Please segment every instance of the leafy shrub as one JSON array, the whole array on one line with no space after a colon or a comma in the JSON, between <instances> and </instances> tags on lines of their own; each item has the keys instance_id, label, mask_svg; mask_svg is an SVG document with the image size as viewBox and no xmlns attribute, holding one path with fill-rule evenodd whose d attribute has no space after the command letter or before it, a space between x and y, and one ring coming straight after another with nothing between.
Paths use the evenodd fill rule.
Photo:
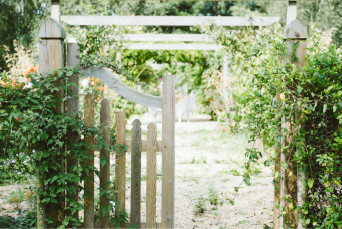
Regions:
<instances>
[{"instance_id":1,"label":"leafy shrub","mask_svg":"<svg viewBox=\"0 0 342 229\"><path fill-rule=\"evenodd\" d=\"M74 74L79 74L78 66L74 68L67 67L46 75L37 75L32 72L26 77L31 79L30 85L17 82L4 73L1 74L0 83L0 176L1 182L19 181L28 177L38 177L41 182L35 191L42 204L56 205L62 192L74 193L77 188L74 184L80 184L91 170L99 174L95 167L84 164L90 158L86 151L91 147L98 151L103 147L109 147L114 150L118 150L104 143L101 138L102 132L100 128L87 126L82 119L81 113L76 113L70 118L66 113L56 114L56 105L66 101L71 96L69 88L74 85L69 82L69 77ZM79 166L65 172L61 169L70 153L79 160ZM83 208L81 204L70 198L65 198L68 205L63 212L67 215ZM79 138L75 145L66 144L67 135L68 131L72 131L85 138ZM62 225L80 226L79 218L65 217ZM84 139L92 134L97 138L97 145L88 145ZM117 206L114 199L110 199L112 204L106 208L112 210ZM78 190L83 190L80 185ZM101 164L106 163L100 160Z\"/></svg>"}]
</instances>

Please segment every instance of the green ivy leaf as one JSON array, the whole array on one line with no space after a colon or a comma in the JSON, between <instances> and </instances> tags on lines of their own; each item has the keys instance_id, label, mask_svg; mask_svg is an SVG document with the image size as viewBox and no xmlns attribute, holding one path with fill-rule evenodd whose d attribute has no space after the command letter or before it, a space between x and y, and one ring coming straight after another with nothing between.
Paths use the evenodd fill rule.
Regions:
<instances>
[{"instance_id":1,"label":"green ivy leaf","mask_svg":"<svg viewBox=\"0 0 342 229\"><path fill-rule=\"evenodd\" d=\"M314 182L313 178L309 178L308 181L308 186L311 190L312 189Z\"/></svg>"}]
</instances>

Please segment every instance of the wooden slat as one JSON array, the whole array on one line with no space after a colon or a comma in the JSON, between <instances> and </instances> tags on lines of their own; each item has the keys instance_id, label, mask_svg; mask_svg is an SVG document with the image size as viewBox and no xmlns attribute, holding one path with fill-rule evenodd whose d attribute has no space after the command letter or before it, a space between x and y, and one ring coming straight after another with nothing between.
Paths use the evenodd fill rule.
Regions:
<instances>
[{"instance_id":1,"label":"wooden slat","mask_svg":"<svg viewBox=\"0 0 342 229\"><path fill-rule=\"evenodd\" d=\"M157 142L157 126L153 123L148 124L147 141L147 166L146 164L147 169L146 174L147 172L146 179L146 228L156 228L156 168L157 160L156 162Z\"/></svg>"},{"instance_id":2,"label":"wooden slat","mask_svg":"<svg viewBox=\"0 0 342 229\"><path fill-rule=\"evenodd\" d=\"M72 126L68 127L67 142L67 146L70 151L67 157L67 172L78 176L77 172L73 168L78 166L78 161L73 151L73 145L77 143L80 137L76 131L72 131ZM70 117L74 117L75 113L77 114L79 110L79 96L78 98L79 90L79 79L78 75L73 75L69 78L70 82L76 84L76 86L70 86L70 90L72 95L67 101L67 112ZM67 43L67 65L70 66L76 65L80 62L77 56L79 47L76 43ZM76 193L67 192L67 196L66 204L69 205L70 201L67 200L70 199L76 203L78 203L78 183L73 182L69 182L68 186L72 186L76 188ZM78 219L79 215L78 209L72 216Z\"/></svg>"},{"instance_id":3,"label":"wooden slat","mask_svg":"<svg viewBox=\"0 0 342 229\"><path fill-rule=\"evenodd\" d=\"M162 122L162 169L163 173L162 180L162 228L174 228L174 207L175 173L175 80L174 76L169 75L163 78L163 99Z\"/></svg>"},{"instance_id":4,"label":"wooden slat","mask_svg":"<svg viewBox=\"0 0 342 229\"><path fill-rule=\"evenodd\" d=\"M83 228L94 228L95 217L94 208L94 171L90 171L88 175L84 182L85 195L84 202L84 221ZM84 119L87 126L90 127L94 126L94 97L90 94L85 95L84 112ZM87 167L94 167L94 150L90 146L94 144L94 136L90 135L85 137L85 141L88 147L87 152L89 159L84 162Z\"/></svg>"},{"instance_id":5,"label":"wooden slat","mask_svg":"<svg viewBox=\"0 0 342 229\"><path fill-rule=\"evenodd\" d=\"M122 48L133 50L217 50L219 49L217 45L215 44L207 44L187 43L179 43L177 44L173 43L167 44L169 43L122 43Z\"/></svg>"},{"instance_id":6,"label":"wooden slat","mask_svg":"<svg viewBox=\"0 0 342 229\"><path fill-rule=\"evenodd\" d=\"M133 122L131 142L132 149L131 152L131 213L130 217L131 221L131 225L134 226L140 227L141 217L141 128L141 124L140 120L136 119Z\"/></svg>"},{"instance_id":7,"label":"wooden slat","mask_svg":"<svg viewBox=\"0 0 342 229\"><path fill-rule=\"evenodd\" d=\"M125 201L126 171L126 153L123 149L126 139L126 122L125 113L121 111L117 113L116 122L116 144L119 148L119 152L116 153L115 176L115 185L116 199L119 203L119 205L115 213L117 218L118 217L119 217L120 212L125 210Z\"/></svg>"},{"instance_id":8,"label":"wooden slat","mask_svg":"<svg viewBox=\"0 0 342 229\"><path fill-rule=\"evenodd\" d=\"M213 24L219 26L267 26L279 21L279 17L259 17L251 18L247 17L225 16L158 16L76 16L66 15L60 17L62 21L70 25L78 25L82 26L89 25L115 25L128 26L126 25L134 26L138 25L143 26L190 26L205 25L209 25Z\"/></svg>"},{"instance_id":9,"label":"wooden slat","mask_svg":"<svg viewBox=\"0 0 342 229\"><path fill-rule=\"evenodd\" d=\"M101 68L94 67L83 70L82 76L87 77L95 77L101 79L106 85L112 89L120 95L129 100L134 102L145 106L158 108L162 108L162 98L157 96L148 95L135 90L127 86L119 80L119 79L116 75L116 73L114 73L110 70L107 68Z\"/></svg>"},{"instance_id":10,"label":"wooden slat","mask_svg":"<svg viewBox=\"0 0 342 229\"><path fill-rule=\"evenodd\" d=\"M142 140L142 144L141 148L142 152L147 152L148 146L148 140ZM156 141L156 152L162 152L162 142L160 141ZM127 150L128 151L130 152L131 150L131 140L126 140Z\"/></svg>"},{"instance_id":11,"label":"wooden slat","mask_svg":"<svg viewBox=\"0 0 342 229\"><path fill-rule=\"evenodd\" d=\"M100 153L100 190L106 190L108 194L100 196L100 228L110 228L109 209L105 215L103 215L102 210L103 207L108 209L109 204L110 204L108 192L110 191L110 151L108 147L110 144L110 105L109 100L105 98L101 101L100 116L100 124L102 131L103 142L108 145L102 146ZM101 160L105 160L106 162L102 167L101 165Z\"/></svg>"},{"instance_id":12,"label":"wooden slat","mask_svg":"<svg viewBox=\"0 0 342 229\"><path fill-rule=\"evenodd\" d=\"M149 33L151 34L126 34L116 35L112 37L116 40L125 41L135 41L154 42L214 42L212 38L210 38L210 36L203 34L153 34Z\"/></svg>"}]
</instances>

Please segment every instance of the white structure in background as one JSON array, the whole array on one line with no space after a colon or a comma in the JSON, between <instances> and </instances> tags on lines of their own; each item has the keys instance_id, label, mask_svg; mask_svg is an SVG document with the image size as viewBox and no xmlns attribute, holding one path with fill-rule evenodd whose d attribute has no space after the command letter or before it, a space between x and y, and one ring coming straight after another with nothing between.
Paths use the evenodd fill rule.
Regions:
<instances>
[{"instance_id":1,"label":"white structure in background","mask_svg":"<svg viewBox=\"0 0 342 229\"><path fill-rule=\"evenodd\" d=\"M190 94L186 94L185 97L181 98L177 104L176 102L175 108L179 123L180 121L181 123L183 114L187 114L186 115L187 122L190 122L190 113L192 113L195 107L196 102L196 98L194 93L193 90Z\"/></svg>"},{"instance_id":2,"label":"white structure in background","mask_svg":"<svg viewBox=\"0 0 342 229\"><path fill-rule=\"evenodd\" d=\"M189 94L186 94L183 98L179 98L179 100L177 103L177 97L175 107L177 117L179 122L183 121L182 120L183 115L186 114L186 118L187 122L190 122L190 114L193 113L196 103L196 97L193 91ZM155 122L157 114L160 113L161 110L156 108L150 107L148 107L148 118L150 122Z\"/></svg>"}]
</instances>

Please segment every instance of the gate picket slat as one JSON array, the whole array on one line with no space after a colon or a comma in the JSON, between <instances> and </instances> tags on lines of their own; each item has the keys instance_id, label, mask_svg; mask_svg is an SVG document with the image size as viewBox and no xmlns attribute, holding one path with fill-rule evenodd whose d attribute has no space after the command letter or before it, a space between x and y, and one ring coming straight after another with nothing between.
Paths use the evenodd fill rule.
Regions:
<instances>
[{"instance_id":1,"label":"gate picket slat","mask_svg":"<svg viewBox=\"0 0 342 229\"><path fill-rule=\"evenodd\" d=\"M94 171L90 171L87 178L84 182L84 187L86 196L84 199L84 223L83 228L94 228L94 221L95 217L94 210ZM94 97L90 94L85 95L84 112L84 118L86 123L88 127L92 127L94 124ZM94 166L94 150L91 148L87 150L87 155L91 157L85 161L86 167ZM94 135L90 136L86 136L85 139L87 145L94 145Z\"/></svg>"},{"instance_id":2,"label":"gate picket slat","mask_svg":"<svg viewBox=\"0 0 342 229\"><path fill-rule=\"evenodd\" d=\"M141 221L141 144L142 146L141 137L141 124L140 120L136 119L133 122L131 142L132 149L131 152L131 213L130 217L131 221L131 225L136 225L139 229Z\"/></svg>"},{"instance_id":3,"label":"gate picket slat","mask_svg":"<svg viewBox=\"0 0 342 229\"><path fill-rule=\"evenodd\" d=\"M100 228L110 228L109 211L104 215L102 213L102 207L108 207L110 203L109 198L108 192L110 191L110 154L108 146L102 146L100 153L100 160L106 160L106 162L102 167L100 162L100 190L106 190L107 194L100 196ZM101 100L100 117L100 123L102 131L104 144L105 143L109 145L110 143L110 102L106 99Z\"/></svg>"},{"instance_id":4,"label":"gate picket slat","mask_svg":"<svg viewBox=\"0 0 342 229\"><path fill-rule=\"evenodd\" d=\"M126 154L123 150L124 144L125 146L126 136L126 122L125 113L121 111L117 113L116 126L116 143L120 151L116 153L115 177L115 184L116 200L118 201L119 205L115 213L116 217L119 217L120 212L125 210L125 194L126 172Z\"/></svg>"},{"instance_id":5,"label":"gate picket slat","mask_svg":"<svg viewBox=\"0 0 342 229\"><path fill-rule=\"evenodd\" d=\"M147 166L146 189L146 228L156 228L156 162L157 140L157 133L156 126L153 122L148 125L147 140Z\"/></svg>"}]
</instances>

